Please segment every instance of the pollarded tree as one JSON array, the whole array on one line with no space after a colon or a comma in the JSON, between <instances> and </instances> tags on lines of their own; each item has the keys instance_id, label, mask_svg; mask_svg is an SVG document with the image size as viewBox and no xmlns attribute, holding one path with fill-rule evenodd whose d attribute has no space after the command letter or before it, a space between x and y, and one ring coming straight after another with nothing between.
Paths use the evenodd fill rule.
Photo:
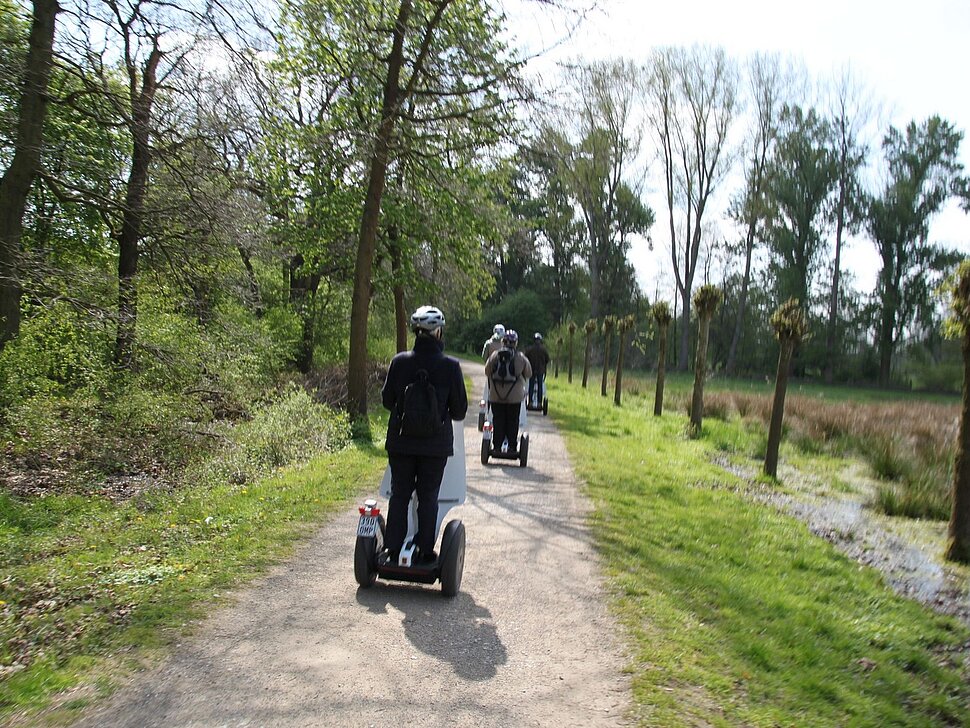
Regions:
<instances>
[{"instance_id":1,"label":"pollarded tree","mask_svg":"<svg viewBox=\"0 0 970 728\"><path fill-rule=\"evenodd\" d=\"M699 437L701 433L703 414L703 393L707 370L707 353L710 325L711 320L717 308L723 299L723 292L715 286L707 284L698 289L694 296L693 301L698 321L698 338L694 371L694 383L691 403L690 422L690 432L692 437Z\"/></svg>"},{"instance_id":2,"label":"pollarded tree","mask_svg":"<svg viewBox=\"0 0 970 728\"><path fill-rule=\"evenodd\" d=\"M603 369L601 387L601 396L606 396L607 392L607 384L613 332L616 322L616 317L612 316L607 316L603 318L602 328L604 339L604 354Z\"/></svg>"},{"instance_id":3,"label":"pollarded tree","mask_svg":"<svg viewBox=\"0 0 970 728\"><path fill-rule=\"evenodd\" d=\"M592 344L592 336L598 328L597 320L593 319L588 319L584 327L586 338L584 362L584 368L582 382L582 387L586 388L587 386L590 363Z\"/></svg>"},{"instance_id":4,"label":"pollarded tree","mask_svg":"<svg viewBox=\"0 0 970 728\"><path fill-rule=\"evenodd\" d=\"M963 166L959 161L959 149L963 134L937 115L918 125L912 121L903 132L892 127L882 141L889 174L880 196L871 201L866 223L882 262L877 284L879 307L878 336L880 384L885 385L890 381L892 359L896 345L920 308L927 308L933 287L932 278L943 252L929 241L929 221L961 186Z\"/></svg>"},{"instance_id":5,"label":"pollarded tree","mask_svg":"<svg viewBox=\"0 0 970 728\"><path fill-rule=\"evenodd\" d=\"M635 319L633 315L628 315L619 320L617 325L619 332L618 353L615 384L614 405L621 406L622 379L625 347L628 334L633 328L635 323Z\"/></svg>"},{"instance_id":6,"label":"pollarded tree","mask_svg":"<svg viewBox=\"0 0 970 728\"><path fill-rule=\"evenodd\" d=\"M568 325L568 382L572 383L573 370L574 338L577 327L574 321L570 321Z\"/></svg>"},{"instance_id":7,"label":"pollarded tree","mask_svg":"<svg viewBox=\"0 0 970 728\"><path fill-rule=\"evenodd\" d=\"M952 493L951 516L949 524L946 559L970 563L970 260L964 260L947 286L953 314L947 324L947 335L961 338L964 367L961 414L957 442Z\"/></svg>"},{"instance_id":8,"label":"pollarded tree","mask_svg":"<svg viewBox=\"0 0 970 728\"><path fill-rule=\"evenodd\" d=\"M807 335L807 325L804 312L798 300L791 298L781 305L771 317L771 325L780 344L779 356L774 395L770 420L764 467L764 473L773 478L777 477L778 454L780 445L786 393L792 354L795 348Z\"/></svg>"},{"instance_id":9,"label":"pollarded tree","mask_svg":"<svg viewBox=\"0 0 970 728\"><path fill-rule=\"evenodd\" d=\"M654 409L654 416L662 415L663 406L668 328L672 318L669 305L666 301L661 301L654 304L651 310L656 325L658 345L658 355L657 374Z\"/></svg>"},{"instance_id":10,"label":"pollarded tree","mask_svg":"<svg viewBox=\"0 0 970 728\"><path fill-rule=\"evenodd\" d=\"M559 371L559 364L561 359L561 355L563 340L561 336L558 336L556 342L556 347L555 364L554 377L558 379Z\"/></svg>"}]
</instances>

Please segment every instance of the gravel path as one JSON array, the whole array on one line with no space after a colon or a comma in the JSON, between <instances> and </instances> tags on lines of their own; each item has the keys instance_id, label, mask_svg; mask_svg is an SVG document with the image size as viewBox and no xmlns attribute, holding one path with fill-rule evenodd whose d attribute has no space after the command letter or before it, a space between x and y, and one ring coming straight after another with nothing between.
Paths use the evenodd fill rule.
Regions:
<instances>
[{"instance_id":1,"label":"gravel path","mask_svg":"<svg viewBox=\"0 0 970 728\"><path fill-rule=\"evenodd\" d=\"M465 429L468 496L466 504L448 514L462 519L468 532L462 592L454 599L442 598L439 587L380 582L369 590L359 590L354 580L352 562L357 512L352 505L319 531L295 557L237 595L233 606L214 614L158 668L142 674L106 704L91 712L78 726L472 726L618 726L629 724L630 691L616 625L608 613L599 565L585 521L589 505L579 493L562 440L549 419L531 412L529 468L521 469L512 460L484 468L478 459L477 402L485 377L480 363L462 362L473 383Z\"/></svg>"}]
</instances>

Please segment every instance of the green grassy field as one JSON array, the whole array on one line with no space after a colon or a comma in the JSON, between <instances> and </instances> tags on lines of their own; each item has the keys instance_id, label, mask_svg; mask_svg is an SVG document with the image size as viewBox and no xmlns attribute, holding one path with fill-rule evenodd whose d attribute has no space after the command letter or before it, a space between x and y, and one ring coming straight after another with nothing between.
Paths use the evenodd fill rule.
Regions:
<instances>
[{"instance_id":1,"label":"green grassy field","mask_svg":"<svg viewBox=\"0 0 970 728\"><path fill-rule=\"evenodd\" d=\"M113 678L173 643L196 620L217 605L227 589L249 579L291 552L293 544L340 506L365 483L375 483L387 461L382 448L358 444L251 484L192 487L137 496L119 505L99 497L71 495L19 500L0 493L0 666L0 723L13 714L49 709L45 721L63 722L91 699L112 690ZM74 698L52 710L48 707L53 694L81 686Z\"/></svg>"},{"instance_id":2,"label":"green grassy field","mask_svg":"<svg viewBox=\"0 0 970 728\"><path fill-rule=\"evenodd\" d=\"M745 496L738 478L712 463L715 454L757 452L759 434L738 422L705 419L703 437L688 441L684 412L670 408L661 419L652 416L653 387L639 396L628 391L622 409L599 395L599 386L586 391L561 379L549 379L551 413L566 437L571 458L595 505L594 531L608 569L613 608L624 625L631 645L634 696L640 724L656 726L736 725L803 726L970 725L970 688L961 658L970 634L961 624L893 594L874 570L860 566L808 531L805 525Z\"/></svg>"}]
</instances>

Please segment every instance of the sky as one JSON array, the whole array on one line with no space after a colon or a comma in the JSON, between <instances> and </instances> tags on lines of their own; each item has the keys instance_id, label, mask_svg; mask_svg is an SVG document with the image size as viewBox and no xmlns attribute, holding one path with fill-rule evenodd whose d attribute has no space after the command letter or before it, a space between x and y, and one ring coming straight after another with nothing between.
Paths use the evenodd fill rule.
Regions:
<instances>
[{"instance_id":1,"label":"sky","mask_svg":"<svg viewBox=\"0 0 970 728\"><path fill-rule=\"evenodd\" d=\"M703 0L651 2L647 0L601 0L566 41L562 41L567 24L561 19L550 22L548 9L528 0L507 0L504 4L512 31L521 45L543 54L530 63L530 71L548 77L555 76L555 64L561 60L621 57L644 62L656 46L704 44L720 46L738 61L758 51L777 52L803 62L813 78L832 77L846 67L866 87L879 107L883 122L872 140L878 154L878 143L889 124L899 126L937 114L970 135L970 0L815 0L811 3L758 0ZM648 250L645 241L634 245L631 256L642 285L651 297L669 267L669 248L664 248L662 219L653 227L654 251ZM970 218L953 203L934 222L930 232L933 239L970 254ZM879 265L872 243L862 238L851 241L845 258L860 290L872 290ZM970 171L970 139L963 140L961 160ZM651 200L658 217L663 210Z\"/></svg>"}]
</instances>

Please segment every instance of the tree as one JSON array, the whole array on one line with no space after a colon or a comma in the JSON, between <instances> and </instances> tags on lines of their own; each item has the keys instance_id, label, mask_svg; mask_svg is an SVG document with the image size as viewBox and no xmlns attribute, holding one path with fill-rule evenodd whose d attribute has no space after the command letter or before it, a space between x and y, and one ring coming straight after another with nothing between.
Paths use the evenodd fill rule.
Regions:
<instances>
[{"instance_id":1,"label":"tree","mask_svg":"<svg viewBox=\"0 0 970 728\"><path fill-rule=\"evenodd\" d=\"M834 140L837 175L837 196L832 214L835 225L835 243L832 282L829 298L828 322L826 330L824 380L832 384L836 359L839 354L837 343L838 316L841 291L841 258L845 232L856 232L863 220L864 196L859 178L860 171L864 167L868 154L868 149L860 140L861 130L868 120L861 91L854 83L850 73L846 72L838 79L834 101L834 109L831 115Z\"/></svg>"},{"instance_id":2,"label":"tree","mask_svg":"<svg viewBox=\"0 0 970 728\"><path fill-rule=\"evenodd\" d=\"M753 256L756 244L764 233L765 212L764 195L766 170L777 134L783 94L789 82L778 57L756 55L749 66L749 88L754 104L754 118L745 165L745 180L742 195L732 204L731 215L741 226L744 232L742 247L744 258L744 268L740 283L734 328L725 365L725 374L731 376L736 372L738 351L746 318Z\"/></svg>"},{"instance_id":3,"label":"tree","mask_svg":"<svg viewBox=\"0 0 970 728\"><path fill-rule=\"evenodd\" d=\"M556 340L556 345L555 366L554 377L558 380L559 370L559 364L561 359L561 355L563 340L560 335Z\"/></svg>"},{"instance_id":4,"label":"tree","mask_svg":"<svg viewBox=\"0 0 970 728\"><path fill-rule=\"evenodd\" d=\"M369 308L373 288L372 279L382 203L389 166L397 159L396 133L413 136L406 140L407 147L421 149L429 139L435 139L445 150L462 143L463 135L497 144L502 138L506 115L500 112L512 104L504 92L518 64L508 57L501 38L500 20L484 2L459 3L454 0L399 0L394 18L371 18L363 27L387 29L374 47L379 57L380 103L376 110L372 104L365 117L373 135L366 157L366 190L358 228L350 323L350 340L347 378L349 409L361 417L367 413L367 351ZM343 29L350 38L360 33L360 25Z\"/></svg>"},{"instance_id":5,"label":"tree","mask_svg":"<svg viewBox=\"0 0 970 728\"><path fill-rule=\"evenodd\" d=\"M0 180L0 349L19 332L21 288L19 266L21 238L28 195L40 167L43 133L48 101L47 91L53 64L53 43L58 5L56 0L34 0L17 122L13 158Z\"/></svg>"},{"instance_id":6,"label":"tree","mask_svg":"<svg viewBox=\"0 0 970 728\"><path fill-rule=\"evenodd\" d=\"M628 315L619 320L618 325L619 333L618 354L616 372L614 402L615 406L621 406L622 378L624 362L624 355L627 336L630 331L634 326L635 320L632 315Z\"/></svg>"},{"instance_id":7,"label":"tree","mask_svg":"<svg viewBox=\"0 0 970 728\"><path fill-rule=\"evenodd\" d=\"M812 108L807 113L797 106L786 106L781 115L781 130L767 173L766 195L769 208L768 238L774 255L773 266L777 282L779 298L794 298L808 305L811 281L823 251L824 241L820 229L826 202L836 183L838 171L835 156L831 148L831 128Z\"/></svg>"},{"instance_id":8,"label":"tree","mask_svg":"<svg viewBox=\"0 0 970 728\"><path fill-rule=\"evenodd\" d=\"M573 366L574 338L577 326L572 320L568 324L568 375L567 379L568 383L572 383Z\"/></svg>"},{"instance_id":9,"label":"tree","mask_svg":"<svg viewBox=\"0 0 970 728\"><path fill-rule=\"evenodd\" d=\"M654 304L651 310L656 325L658 345L658 358L654 410L654 416L662 415L663 405L668 327L672 319L669 306L664 300Z\"/></svg>"},{"instance_id":10,"label":"tree","mask_svg":"<svg viewBox=\"0 0 970 728\"><path fill-rule=\"evenodd\" d=\"M641 146L642 130L635 120L636 69L624 60L579 65L572 70L571 77L573 97L567 102L573 122L564 120L560 128L547 126L541 134L547 141L543 149L557 164L572 197L580 209L586 230L585 255L590 281L590 313L594 319L607 312L607 298L612 292L610 278L627 271L625 264L631 235L645 235L654 221L653 211L640 200L639 186L628 181ZM563 130L572 127L576 138L574 142Z\"/></svg>"},{"instance_id":11,"label":"tree","mask_svg":"<svg viewBox=\"0 0 970 728\"><path fill-rule=\"evenodd\" d=\"M961 412L955 459L952 492L951 515L948 528L946 559L970 563L970 260L965 259L946 286L952 312L952 316L947 323L947 335L961 339L964 370L963 379Z\"/></svg>"},{"instance_id":12,"label":"tree","mask_svg":"<svg viewBox=\"0 0 970 728\"><path fill-rule=\"evenodd\" d=\"M946 258L944 251L929 242L929 222L951 196L961 190L963 165L958 161L959 149L963 134L937 115L921 123L911 122L903 132L892 127L884 138L882 146L887 168L887 176L880 195L869 202L866 224L881 258L877 287L879 314L877 337L879 353L879 383L884 386L890 382L892 359L897 343L919 308L928 306L933 285L932 276L939 271Z\"/></svg>"},{"instance_id":13,"label":"tree","mask_svg":"<svg viewBox=\"0 0 970 728\"><path fill-rule=\"evenodd\" d=\"M604 339L604 354L603 369L601 387L601 396L606 396L607 392L607 385L612 337L616 319L614 316L607 316L603 318L602 328Z\"/></svg>"},{"instance_id":14,"label":"tree","mask_svg":"<svg viewBox=\"0 0 970 728\"><path fill-rule=\"evenodd\" d=\"M777 465L782 429L786 393L792 354L796 346L807 336L807 326L804 312L799 301L795 299L789 299L779 307L771 317L771 324L780 343L779 355L764 466L764 473L773 478L777 478Z\"/></svg>"},{"instance_id":15,"label":"tree","mask_svg":"<svg viewBox=\"0 0 970 728\"><path fill-rule=\"evenodd\" d=\"M723 295L719 288L709 284L705 284L698 289L694 296L693 302L696 309L698 321L698 339L694 371L694 381L691 404L690 421L690 430L692 437L699 437L701 433L703 414L703 393L707 370L707 353L710 323L717 308L723 299Z\"/></svg>"},{"instance_id":16,"label":"tree","mask_svg":"<svg viewBox=\"0 0 970 728\"><path fill-rule=\"evenodd\" d=\"M647 84L648 115L658 140L663 167L672 268L682 305L678 368L686 371L688 358L690 309L694 279L700 257L705 215L712 196L729 168L728 137L737 109L737 70L721 48L695 47L691 49L666 48L656 51L649 64Z\"/></svg>"},{"instance_id":17,"label":"tree","mask_svg":"<svg viewBox=\"0 0 970 728\"><path fill-rule=\"evenodd\" d=\"M582 382L582 386L585 390L587 386L590 363L592 344L592 336L598 328L597 320L593 319L589 319L585 324L584 328L586 335L586 339L584 361L584 368Z\"/></svg>"}]
</instances>

